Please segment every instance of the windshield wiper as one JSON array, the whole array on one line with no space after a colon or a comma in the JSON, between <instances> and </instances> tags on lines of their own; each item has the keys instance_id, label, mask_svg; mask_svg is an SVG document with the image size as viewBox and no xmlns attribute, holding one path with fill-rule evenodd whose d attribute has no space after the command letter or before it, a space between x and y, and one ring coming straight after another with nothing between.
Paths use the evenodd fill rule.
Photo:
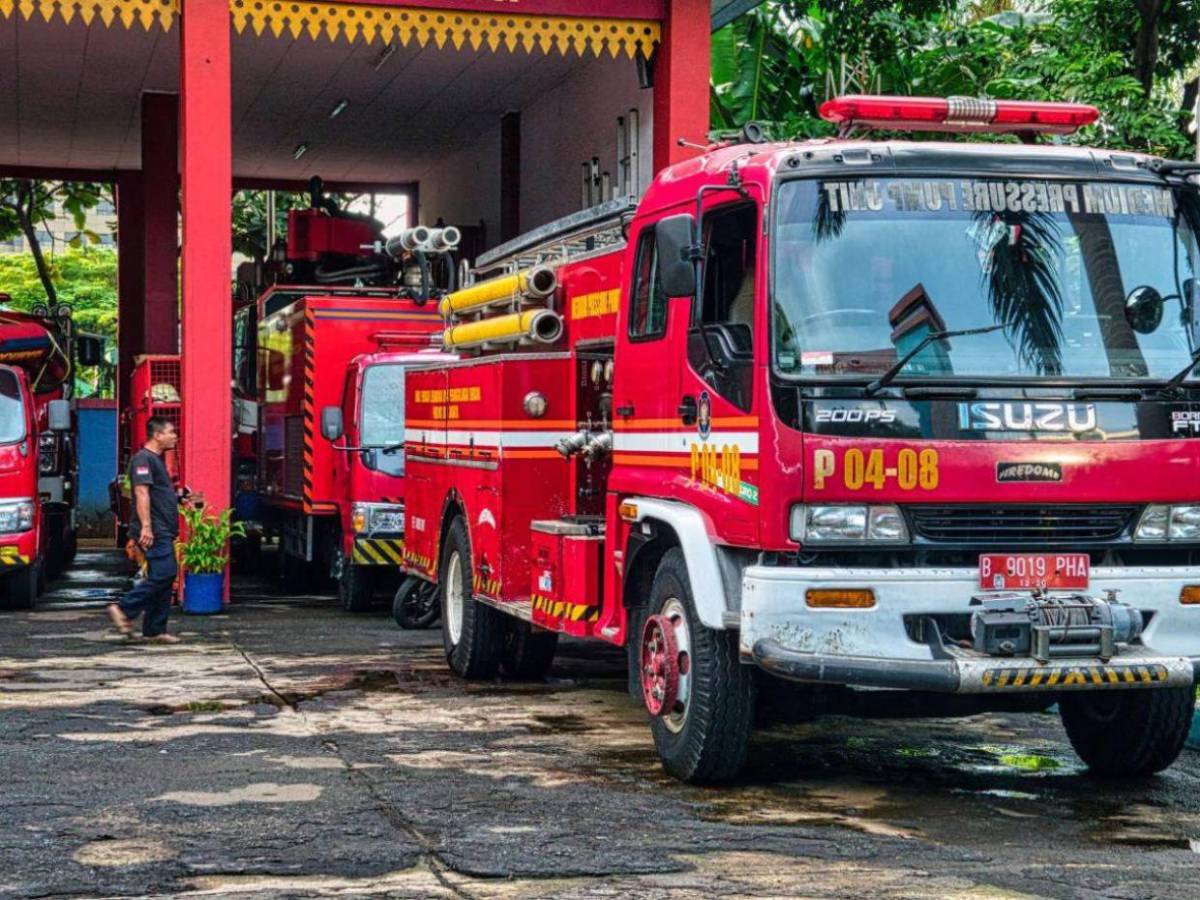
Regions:
<instances>
[{"instance_id":1,"label":"windshield wiper","mask_svg":"<svg viewBox=\"0 0 1200 900\"><path fill-rule=\"evenodd\" d=\"M906 354L877 378L865 385L864 393L869 396L875 393L892 382L914 357L931 344L936 341L959 337L964 337L992 332L1004 328L1003 323L990 326L968 329L937 331L929 333Z\"/></svg>"},{"instance_id":2,"label":"windshield wiper","mask_svg":"<svg viewBox=\"0 0 1200 900\"><path fill-rule=\"evenodd\" d=\"M404 441L399 443L385 446L379 449L385 455L392 455L403 450L405 446Z\"/></svg>"},{"instance_id":3,"label":"windshield wiper","mask_svg":"<svg viewBox=\"0 0 1200 900\"><path fill-rule=\"evenodd\" d=\"M1198 363L1200 363L1200 349L1196 349L1192 354L1189 362L1186 367L1162 385L1154 388L1155 392L1164 395L1169 395L1177 393L1181 388L1186 380L1192 373Z\"/></svg>"}]
</instances>

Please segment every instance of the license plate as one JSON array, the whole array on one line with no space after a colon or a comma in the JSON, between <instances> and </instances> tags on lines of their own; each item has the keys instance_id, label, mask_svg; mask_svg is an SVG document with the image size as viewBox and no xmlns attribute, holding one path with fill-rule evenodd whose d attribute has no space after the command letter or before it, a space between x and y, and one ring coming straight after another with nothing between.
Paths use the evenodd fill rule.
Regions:
<instances>
[{"instance_id":1,"label":"license plate","mask_svg":"<svg viewBox=\"0 0 1200 900\"><path fill-rule=\"evenodd\" d=\"M981 588L989 590L1026 590L1038 588L1055 589L1086 589L1089 583L1089 555L1081 553L1064 553L1060 554L982 554L979 559L979 581Z\"/></svg>"}]
</instances>

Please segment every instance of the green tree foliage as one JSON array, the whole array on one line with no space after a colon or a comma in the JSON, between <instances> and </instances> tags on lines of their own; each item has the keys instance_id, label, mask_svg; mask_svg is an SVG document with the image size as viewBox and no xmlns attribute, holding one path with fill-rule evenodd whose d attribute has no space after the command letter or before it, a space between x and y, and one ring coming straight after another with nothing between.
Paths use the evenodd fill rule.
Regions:
<instances>
[{"instance_id":1,"label":"green tree foliage","mask_svg":"<svg viewBox=\"0 0 1200 900\"><path fill-rule=\"evenodd\" d=\"M106 363L98 367L76 371L76 396L114 397L117 317L117 253L109 248L69 248L48 258L48 273L54 287L58 302L71 304L76 327L79 331L102 336L106 341ZM0 255L0 292L11 296L10 308L27 311L48 302L35 258L29 253Z\"/></svg>"},{"instance_id":2,"label":"green tree foliage","mask_svg":"<svg viewBox=\"0 0 1200 900\"><path fill-rule=\"evenodd\" d=\"M270 249L267 245L267 192L258 190L242 190L235 193L233 199L233 246L235 252L260 262L266 258ZM275 230L277 236L286 236L287 211L294 208L308 208L310 201L309 194L279 191L275 193Z\"/></svg>"},{"instance_id":3,"label":"green tree foliage","mask_svg":"<svg viewBox=\"0 0 1200 900\"><path fill-rule=\"evenodd\" d=\"M57 254L49 260L51 276L59 302L65 302L72 306L77 327L81 330L106 337L110 343L115 342L117 314L117 254L110 248L70 249ZM46 304L47 300L35 262L31 254L0 255L0 292L11 295L13 308L27 311L37 304Z\"/></svg>"},{"instance_id":4,"label":"green tree foliage","mask_svg":"<svg viewBox=\"0 0 1200 900\"><path fill-rule=\"evenodd\" d=\"M112 199L111 187L103 184L64 181L19 179L0 179L0 242L22 234L28 243L46 299L52 306L58 301L56 284L52 273L53 263L39 239L39 230L48 230L48 222L56 216L56 206L60 205L73 219L78 234L69 243L74 247L98 243L99 236L85 228L87 211L97 206L102 199ZM50 246L51 256L56 248Z\"/></svg>"},{"instance_id":5,"label":"green tree foliage","mask_svg":"<svg viewBox=\"0 0 1200 900\"><path fill-rule=\"evenodd\" d=\"M960 95L1037 100L1070 100L1094 104L1102 110L1101 122L1070 140L1177 157L1192 156L1192 140L1187 133L1197 82L1181 89L1200 57L1200 0L1047 0L1041 3L973 2L850 0L771 0L714 35L712 105L715 128L736 128L750 119L766 120L779 137L826 135L831 129L816 116L821 102L840 91L945 96Z\"/></svg>"}]
</instances>

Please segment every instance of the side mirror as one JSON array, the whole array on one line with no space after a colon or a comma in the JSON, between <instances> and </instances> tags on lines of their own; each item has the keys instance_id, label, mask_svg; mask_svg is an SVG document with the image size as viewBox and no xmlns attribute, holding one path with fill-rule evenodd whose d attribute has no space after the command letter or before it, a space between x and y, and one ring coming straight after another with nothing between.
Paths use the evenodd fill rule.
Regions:
<instances>
[{"instance_id":1,"label":"side mirror","mask_svg":"<svg viewBox=\"0 0 1200 900\"><path fill-rule=\"evenodd\" d=\"M1163 317L1164 299L1156 289L1150 286L1143 285L1134 288L1126 298L1124 313L1128 323L1135 332L1142 334L1153 333L1160 325Z\"/></svg>"},{"instance_id":2,"label":"side mirror","mask_svg":"<svg viewBox=\"0 0 1200 900\"><path fill-rule=\"evenodd\" d=\"M71 406L69 401L62 399L57 399L49 402L48 407L48 429L55 432L65 432L71 430Z\"/></svg>"},{"instance_id":3,"label":"side mirror","mask_svg":"<svg viewBox=\"0 0 1200 900\"><path fill-rule=\"evenodd\" d=\"M695 218L689 214L681 214L661 219L655 226L655 236L659 275L662 288L667 297L690 297L695 294L696 286L695 266L691 257L695 243Z\"/></svg>"},{"instance_id":4,"label":"side mirror","mask_svg":"<svg viewBox=\"0 0 1200 900\"><path fill-rule=\"evenodd\" d=\"M342 411L338 406L325 406L321 412L321 433L325 439L332 442L342 437L344 430Z\"/></svg>"},{"instance_id":5,"label":"side mirror","mask_svg":"<svg viewBox=\"0 0 1200 900\"><path fill-rule=\"evenodd\" d=\"M76 363L81 366L97 366L103 362L104 347L105 343L103 337L90 336L80 336L76 338Z\"/></svg>"}]
</instances>

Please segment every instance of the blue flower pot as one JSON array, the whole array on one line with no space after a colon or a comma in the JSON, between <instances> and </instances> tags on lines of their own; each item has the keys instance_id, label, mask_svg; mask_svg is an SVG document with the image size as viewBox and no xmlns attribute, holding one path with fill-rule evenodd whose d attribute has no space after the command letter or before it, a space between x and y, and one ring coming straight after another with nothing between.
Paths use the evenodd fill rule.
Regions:
<instances>
[{"instance_id":1,"label":"blue flower pot","mask_svg":"<svg viewBox=\"0 0 1200 900\"><path fill-rule=\"evenodd\" d=\"M183 611L188 614L208 615L223 612L224 583L225 573L197 574L188 572L185 576Z\"/></svg>"}]
</instances>

